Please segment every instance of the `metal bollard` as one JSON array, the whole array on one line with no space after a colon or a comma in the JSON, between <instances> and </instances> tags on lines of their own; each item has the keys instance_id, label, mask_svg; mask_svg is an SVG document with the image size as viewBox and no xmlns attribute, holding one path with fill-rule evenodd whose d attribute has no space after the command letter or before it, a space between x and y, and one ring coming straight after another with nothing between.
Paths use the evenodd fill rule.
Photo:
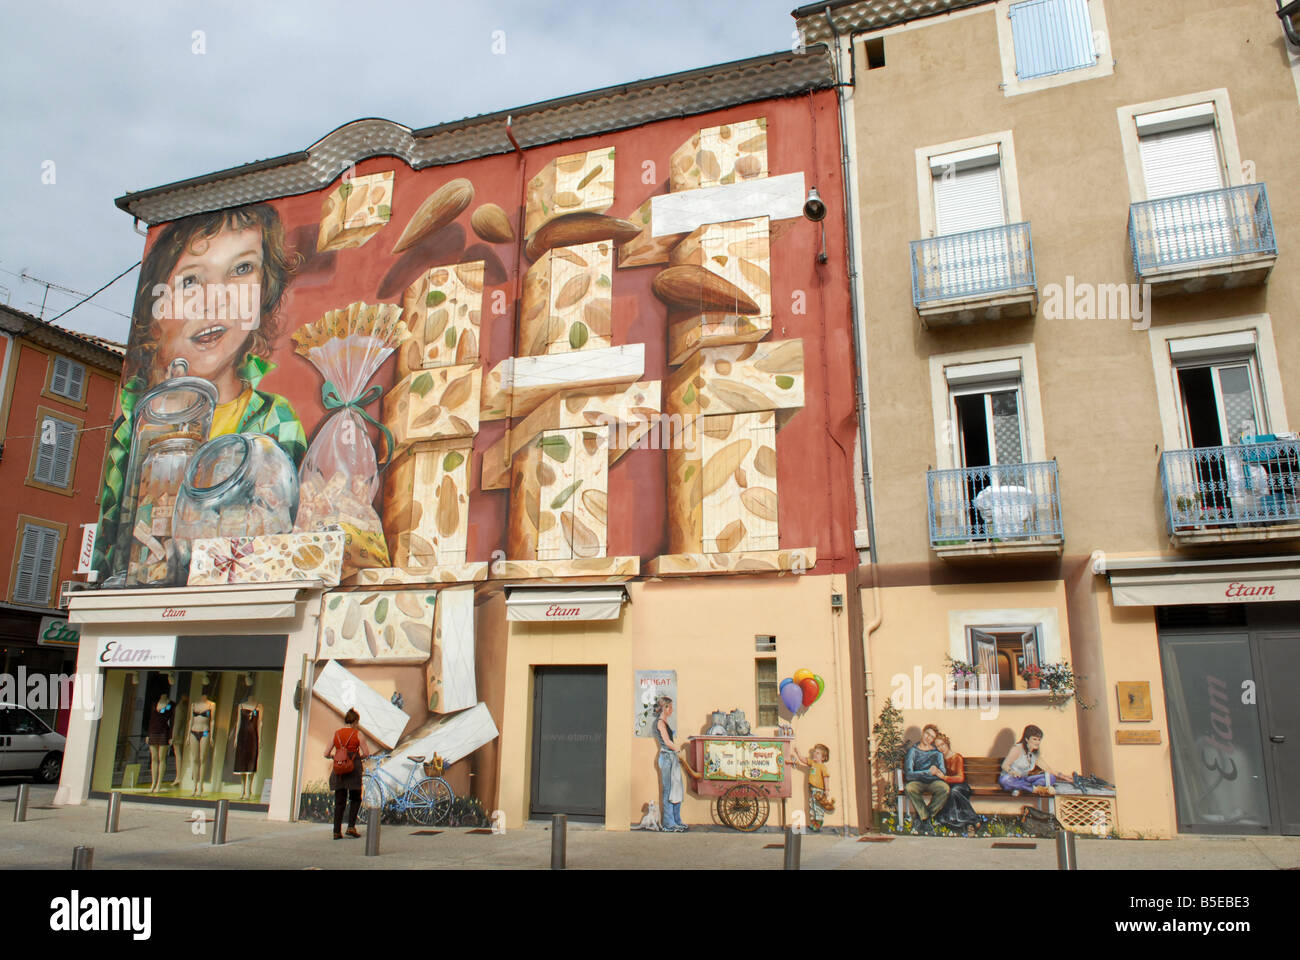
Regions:
<instances>
[{"instance_id":1,"label":"metal bollard","mask_svg":"<svg viewBox=\"0 0 1300 960\"><path fill-rule=\"evenodd\" d=\"M562 814L554 814L552 820L551 869L556 870L567 869L567 816Z\"/></svg>"},{"instance_id":2,"label":"metal bollard","mask_svg":"<svg viewBox=\"0 0 1300 960\"><path fill-rule=\"evenodd\" d=\"M110 796L107 809L105 828L105 833L114 833L118 832L122 800L122 796L120 792L113 792Z\"/></svg>"},{"instance_id":3,"label":"metal bollard","mask_svg":"<svg viewBox=\"0 0 1300 960\"><path fill-rule=\"evenodd\" d=\"M1078 870L1074 833L1062 828L1056 833L1056 847L1058 866L1059 870Z\"/></svg>"},{"instance_id":4,"label":"metal bollard","mask_svg":"<svg viewBox=\"0 0 1300 960\"><path fill-rule=\"evenodd\" d=\"M89 870L93 868L93 860L94 848L86 846L79 846L74 847L74 851L72 867L73 870Z\"/></svg>"},{"instance_id":5,"label":"metal bollard","mask_svg":"<svg viewBox=\"0 0 1300 960\"><path fill-rule=\"evenodd\" d=\"M800 870L800 856L801 834L795 831L792 826L787 826L785 832L784 855L784 870Z\"/></svg>"},{"instance_id":6,"label":"metal bollard","mask_svg":"<svg viewBox=\"0 0 1300 960\"><path fill-rule=\"evenodd\" d=\"M18 784L15 801L14 822L24 822L26 818L27 809L29 797L30 784Z\"/></svg>"},{"instance_id":7,"label":"metal bollard","mask_svg":"<svg viewBox=\"0 0 1300 960\"><path fill-rule=\"evenodd\" d=\"M380 855L380 830L381 808L376 806L369 808L366 812L367 831L365 837L365 856L372 857Z\"/></svg>"},{"instance_id":8,"label":"metal bollard","mask_svg":"<svg viewBox=\"0 0 1300 960\"><path fill-rule=\"evenodd\" d=\"M229 808L229 800L219 799L216 803L212 837L211 841L212 845L222 845L226 843L226 837Z\"/></svg>"}]
</instances>

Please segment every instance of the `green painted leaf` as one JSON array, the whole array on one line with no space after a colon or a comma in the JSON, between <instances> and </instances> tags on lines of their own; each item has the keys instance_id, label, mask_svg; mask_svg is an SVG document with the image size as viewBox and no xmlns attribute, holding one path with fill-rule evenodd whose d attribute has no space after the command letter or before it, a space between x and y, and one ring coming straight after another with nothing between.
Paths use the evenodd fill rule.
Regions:
<instances>
[{"instance_id":1,"label":"green painted leaf","mask_svg":"<svg viewBox=\"0 0 1300 960\"><path fill-rule=\"evenodd\" d=\"M615 153L616 153L615 149L611 149L611 150L608 155L608 158L612 160L615 159Z\"/></svg>"},{"instance_id":2,"label":"green painted leaf","mask_svg":"<svg viewBox=\"0 0 1300 960\"><path fill-rule=\"evenodd\" d=\"M602 274L597 280L596 282L598 286L608 287L611 286L611 281L609 277Z\"/></svg>"},{"instance_id":3,"label":"green painted leaf","mask_svg":"<svg viewBox=\"0 0 1300 960\"><path fill-rule=\"evenodd\" d=\"M693 383L688 383L687 389L683 395L682 400L683 404L688 406L694 404L696 399L696 391Z\"/></svg>"},{"instance_id":4,"label":"green painted leaf","mask_svg":"<svg viewBox=\"0 0 1300 960\"><path fill-rule=\"evenodd\" d=\"M574 323L569 332L569 342L571 347L576 350L580 349L588 342L589 334L586 325L579 321Z\"/></svg>"},{"instance_id":5,"label":"green painted leaf","mask_svg":"<svg viewBox=\"0 0 1300 960\"><path fill-rule=\"evenodd\" d=\"M444 473L450 473L458 467L464 462L464 457L462 453L452 449L444 458L442 466Z\"/></svg>"},{"instance_id":6,"label":"green painted leaf","mask_svg":"<svg viewBox=\"0 0 1300 960\"><path fill-rule=\"evenodd\" d=\"M776 385L783 390L788 390L792 388L795 382L793 377L786 375L780 375L775 377Z\"/></svg>"},{"instance_id":7,"label":"green painted leaf","mask_svg":"<svg viewBox=\"0 0 1300 960\"><path fill-rule=\"evenodd\" d=\"M538 442L544 453L560 463L566 462L571 453L571 446L567 438L562 435L542 436Z\"/></svg>"},{"instance_id":8,"label":"green painted leaf","mask_svg":"<svg viewBox=\"0 0 1300 960\"><path fill-rule=\"evenodd\" d=\"M379 600L376 606L375 613L375 623L382 624L386 618L390 601L385 597Z\"/></svg>"},{"instance_id":9,"label":"green painted leaf","mask_svg":"<svg viewBox=\"0 0 1300 960\"><path fill-rule=\"evenodd\" d=\"M329 601L328 608L331 610L336 610L342 602L342 596L335 596Z\"/></svg>"},{"instance_id":10,"label":"green painted leaf","mask_svg":"<svg viewBox=\"0 0 1300 960\"><path fill-rule=\"evenodd\" d=\"M436 605L437 594L430 594L425 597L425 602L431 605Z\"/></svg>"},{"instance_id":11,"label":"green painted leaf","mask_svg":"<svg viewBox=\"0 0 1300 960\"><path fill-rule=\"evenodd\" d=\"M346 201L353 189L353 183L345 181L339 185L339 195L341 200Z\"/></svg>"},{"instance_id":12,"label":"green painted leaf","mask_svg":"<svg viewBox=\"0 0 1300 960\"><path fill-rule=\"evenodd\" d=\"M434 290L429 292L426 298L426 306L431 307L436 306L447 299L446 294L439 290Z\"/></svg>"},{"instance_id":13,"label":"green painted leaf","mask_svg":"<svg viewBox=\"0 0 1300 960\"><path fill-rule=\"evenodd\" d=\"M444 338L446 345L449 349L456 346L458 331L454 326L449 325Z\"/></svg>"},{"instance_id":14,"label":"green painted leaf","mask_svg":"<svg viewBox=\"0 0 1300 960\"><path fill-rule=\"evenodd\" d=\"M386 219L391 216L391 209L390 205L384 204L380 204L377 208L377 215Z\"/></svg>"},{"instance_id":15,"label":"green painted leaf","mask_svg":"<svg viewBox=\"0 0 1300 960\"><path fill-rule=\"evenodd\" d=\"M696 466L693 464L689 464L686 469L683 476L683 482L685 483L690 481L696 470Z\"/></svg>"},{"instance_id":16,"label":"green painted leaf","mask_svg":"<svg viewBox=\"0 0 1300 960\"><path fill-rule=\"evenodd\" d=\"M559 509L569 500L582 484L584 481L580 478L569 485L560 492L550 503L550 509L555 510Z\"/></svg>"},{"instance_id":17,"label":"green painted leaf","mask_svg":"<svg viewBox=\"0 0 1300 960\"><path fill-rule=\"evenodd\" d=\"M431 374L425 372L417 376L412 383L411 392L422 398L433 388L434 383Z\"/></svg>"}]
</instances>

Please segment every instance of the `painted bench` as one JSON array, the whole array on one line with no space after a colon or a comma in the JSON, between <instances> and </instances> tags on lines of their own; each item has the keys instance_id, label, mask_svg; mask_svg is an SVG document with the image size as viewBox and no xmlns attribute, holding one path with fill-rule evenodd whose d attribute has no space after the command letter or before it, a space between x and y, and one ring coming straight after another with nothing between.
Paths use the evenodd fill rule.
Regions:
<instances>
[{"instance_id":1,"label":"painted bench","mask_svg":"<svg viewBox=\"0 0 1300 960\"><path fill-rule=\"evenodd\" d=\"M1056 815L1055 796L1042 796L1029 792L1022 792L1018 798L999 786L998 780L1001 770L1000 758L965 756L964 761L965 782L971 787L971 801L977 812L989 812L979 807L1006 801L1018 811L1028 800L1034 801L1040 810L1044 808L1042 801L1046 801L1046 811ZM905 822L910 800L906 794L902 768L894 770L895 778L897 822L900 826ZM992 812L1015 812L1000 809Z\"/></svg>"}]
</instances>

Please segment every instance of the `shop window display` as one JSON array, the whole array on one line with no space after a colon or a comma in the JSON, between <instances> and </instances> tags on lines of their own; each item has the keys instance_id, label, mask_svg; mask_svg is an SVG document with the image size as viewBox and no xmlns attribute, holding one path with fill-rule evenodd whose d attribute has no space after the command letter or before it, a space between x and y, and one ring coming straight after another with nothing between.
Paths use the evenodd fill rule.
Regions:
<instances>
[{"instance_id":1,"label":"shop window display","mask_svg":"<svg viewBox=\"0 0 1300 960\"><path fill-rule=\"evenodd\" d=\"M117 790L132 798L230 800L236 803L265 804L271 778L282 675L279 671L172 670L156 671L110 670L106 674L104 713L101 719L92 778L92 789L99 794Z\"/></svg>"}]
</instances>

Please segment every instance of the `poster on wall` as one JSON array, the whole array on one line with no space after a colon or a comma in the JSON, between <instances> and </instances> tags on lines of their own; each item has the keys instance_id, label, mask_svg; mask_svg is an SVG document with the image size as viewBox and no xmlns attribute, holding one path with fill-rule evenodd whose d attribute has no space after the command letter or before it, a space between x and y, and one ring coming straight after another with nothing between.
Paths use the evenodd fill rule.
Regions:
<instances>
[{"instance_id":1,"label":"poster on wall","mask_svg":"<svg viewBox=\"0 0 1300 960\"><path fill-rule=\"evenodd\" d=\"M661 696L665 696L677 703L676 670L637 670L634 676L634 697L635 709L634 724L635 736L653 738L655 718L654 707L656 699Z\"/></svg>"}]
</instances>

